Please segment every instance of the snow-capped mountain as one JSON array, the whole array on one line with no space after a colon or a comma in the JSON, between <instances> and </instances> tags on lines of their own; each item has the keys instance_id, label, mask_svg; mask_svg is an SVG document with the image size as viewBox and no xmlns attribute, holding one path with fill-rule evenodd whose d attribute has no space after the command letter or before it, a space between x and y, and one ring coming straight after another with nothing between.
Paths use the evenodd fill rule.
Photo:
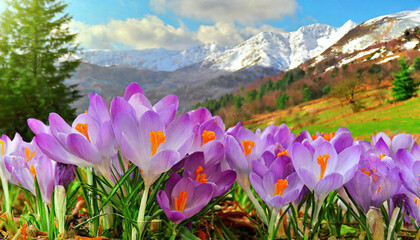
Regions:
<instances>
[{"instance_id":1,"label":"snow-capped mountain","mask_svg":"<svg viewBox=\"0 0 420 240\"><path fill-rule=\"evenodd\" d=\"M174 71L181 68L192 65L198 66L202 69L209 69L227 71L235 71L253 66L273 68L284 71L298 66L309 59L316 57L323 60L321 53L326 54L325 50L329 51L350 53L364 49L370 45L399 37L407 29L420 25L420 10L407 11L375 18L358 25L350 20L340 27L334 27L323 24L315 24L304 26L293 32L276 33L270 32L262 32L240 44L232 48L213 44L202 45L183 50L152 49L144 50L93 50L84 52L80 57L86 62L102 66L124 66L139 69L147 69L157 71Z\"/></svg>"},{"instance_id":2,"label":"snow-capped mountain","mask_svg":"<svg viewBox=\"0 0 420 240\"><path fill-rule=\"evenodd\" d=\"M137 50L92 50L84 52L80 57L86 62L102 66L112 66L112 65L133 67L139 69L141 68L158 71L172 71L187 66L203 62L200 66L221 70L233 71L252 66L257 66L275 68L283 71L299 65L309 58L313 57L332 45L351 29L358 25L355 22L349 21L341 27L337 28L322 24L316 24L305 26L294 32L283 33L263 32L230 49L227 47L214 44L207 44L194 47L182 51L178 50L157 49Z\"/></svg>"},{"instance_id":3,"label":"snow-capped mountain","mask_svg":"<svg viewBox=\"0 0 420 240\"><path fill-rule=\"evenodd\" d=\"M203 45L197 46L183 50L171 50L160 48L156 49L136 50L91 50L83 52L80 57L86 62L101 66L113 66L111 65L120 66L131 67L139 69L146 69L158 71L173 71L183 67L202 62L207 56L225 51L227 47L214 44L207 44Z\"/></svg>"},{"instance_id":4,"label":"snow-capped mountain","mask_svg":"<svg viewBox=\"0 0 420 240\"><path fill-rule=\"evenodd\" d=\"M213 68L234 71L247 67L252 66L274 67L283 71L296 67L305 61L321 53L336 42L349 31L358 25L350 20L341 27L337 28L323 24L315 24L302 27L294 32L281 33L263 32L249 39L243 43L221 54L210 56L205 59L205 64L209 65Z\"/></svg>"},{"instance_id":5,"label":"snow-capped mountain","mask_svg":"<svg viewBox=\"0 0 420 240\"><path fill-rule=\"evenodd\" d=\"M420 25L420 10L416 10L412 11L405 11L393 14L378 17L367 21L361 24L339 41L333 48L334 51L351 53L358 50L362 50L371 45L376 43L385 42L400 37L404 32L406 30Z\"/></svg>"}]
</instances>

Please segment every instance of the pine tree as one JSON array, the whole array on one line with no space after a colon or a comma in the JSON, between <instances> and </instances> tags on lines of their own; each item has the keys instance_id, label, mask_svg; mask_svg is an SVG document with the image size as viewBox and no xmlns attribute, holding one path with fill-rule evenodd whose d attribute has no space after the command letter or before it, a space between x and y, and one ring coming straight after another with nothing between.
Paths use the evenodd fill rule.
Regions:
<instances>
[{"instance_id":1,"label":"pine tree","mask_svg":"<svg viewBox=\"0 0 420 240\"><path fill-rule=\"evenodd\" d=\"M289 96L286 94L284 93L280 95L276 100L276 105L277 109L280 109L278 110L284 109L289 100Z\"/></svg>"},{"instance_id":2,"label":"pine tree","mask_svg":"<svg viewBox=\"0 0 420 240\"><path fill-rule=\"evenodd\" d=\"M400 71L394 74L394 79L393 83L394 87L392 93L392 94L397 101L407 100L408 99L414 96L417 90L417 88L419 84L414 82L413 78L411 76L413 69L409 66L409 61L403 58L399 60L400 67L401 67Z\"/></svg>"},{"instance_id":3,"label":"pine tree","mask_svg":"<svg viewBox=\"0 0 420 240\"><path fill-rule=\"evenodd\" d=\"M76 111L69 105L80 96L75 85L67 86L63 83L76 69L80 62L71 57L78 49L78 45L74 43L76 35L69 32L68 24L72 18L64 12L67 5L60 1L54 0L13 0L7 2L8 6L1 16L0 21L0 131L10 136L18 132L28 140L32 135L26 124L27 118L36 118L46 122L49 112L55 112L61 115L64 119L69 120L73 119Z\"/></svg>"}]
</instances>

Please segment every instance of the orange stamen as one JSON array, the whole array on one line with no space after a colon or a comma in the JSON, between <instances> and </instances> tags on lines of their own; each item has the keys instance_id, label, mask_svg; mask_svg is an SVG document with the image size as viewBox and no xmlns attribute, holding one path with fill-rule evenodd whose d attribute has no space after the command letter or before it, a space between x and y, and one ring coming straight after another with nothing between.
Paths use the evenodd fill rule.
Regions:
<instances>
[{"instance_id":1,"label":"orange stamen","mask_svg":"<svg viewBox=\"0 0 420 240\"><path fill-rule=\"evenodd\" d=\"M285 150L280 152L277 154L277 158L278 157L282 155L290 156L289 155L287 150Z\"/></svg>"},{"instance_id":2,"label":"orange stamen","mask_svg":"<svg viewBox=\"0 0 420 240\"><path fill-rule=\"evenodd\" d=\"M140 170L141 174L144 174L144 172L141 168Z\"/></svg>"},{"instance_id":3,"label":"orange stamen","mask_svg":"<svg viewBox=\"0 0 420 240\"><path fill-rule=\"evenodd\" d=\"M322 155L324 156L318 156L317 161L317 162L320 166L321 170L320 173L320 177L319 179L323 178L326 168L328 160L330 156L327 154Z\"/></svg>"},{"instance_id":4,"label":"orange stamen","mask_svg":"<svg viewBox=\"0 0 420 240\"><path fill-rule=\"evenodd\" d=\"M381 161L386 155L385 154L381 154L379 155L378 153L377 155L380 159Z\"/></svg>"},{"instance_id":5,"label":"orange stamen","mask_svg":"<svg viewBox=\"0 0 420 240\"><path fill-rule=\"evenodd\" d=\"M175 211L183 212L185 208L187 200L188 192L180 191L179 194L179 198L175 197L174 199L175 203Z\"/></svg>"},{"instance_id":6,"label":"orange stamen","mask_svg":"<svg viewBox=\"0 0 420 240\"><path fill-rule=\"evenodd\" d=\"M371 170L374 174L376 171L375 169L371 169Z\"/></svg>"},{"instance_id":7,"label":"orange stamen","mask_svg":"<svg viewBox=\"0 0 420 240\"><path fill-rule=\"evenodd\" d=\"M36 173L34 165L31 164L29 169L35 179L36 176Z\"/></svg>"},{"instance_id":8,"label":"orange stamen","mask_svg":"<svg viewBox=\"0 0 420 240\"><path fill-rule=\"evenodd\" d=\"M381 187L380 185L377 191L376 192L376 196L378 194L381 189Z\"/></svg>"},{"instance_id":9,"label":"orange stamen","mask_svg":"<svg viewBox=\"0 0 420 240\"><path fill-rule=\"evenodd\" d=\"M361 171L367 175L370 176L371 174L369 170L364 170L364 168L362 168Z\"/></svg>"},{"instance_id":10,"label":"orange stamen","mask_svg":"<svg viewBox=\"0 0 420 240\"><path fill-rule=\"evenodd\" d=\"M243 149L244 147L244 152L245 156L249 155L252 151L253 147L257 144L250 140L244 140L243 142L242 140Z\"/></svg>"},{"instance_id":11,"label":"orange stamen","mask_svg":"<svg viewBox=\"0 0 420 240\"><path fill-rule=\"evenodd\" d=\"M288 183L287 179L278 179L275 185L275 190L274 195L277 196L277 195L282 196L285 189L288 185Z\"/></svg>"},{"instance_id":12,"label":"orange stamen","mask_svg":"<svg viewBox=\"0 0 420 240\"><path fill-rule=\"evenodd\" d=\"M203 170L203 168L201 165L195 170L195 174L196 178L195 180L202 183L206 183L209 181L206 178L206 174L202 174Z\"/></svg>"},{"instance_id":13,"label":"orange stamen","mask_svg":"<svg viewBox=\"0 0 420 240\"><path fill-rule=\"evenodd\" d=\"M373 181L377 181L378 179L379 178L374 178Z\"/></svg>"},{"instance_id":14,"label":"orange stamen","mask_svg":"<svg viewBox=\"0 0 420 240\"><path fill-rule=\"evenodd\" d=\"M413 198L413 200L417 205L417 203L419 199L417 198Z\"/></svg>"},{"instance_id":15,"label":"orange stamen","mask_svg":"<svg viewBox=\"0 0 420 240\"><path fill-rule=\"evenodd\" d=\"M34 156L35 152L36 151L30 151L29 148L25 147L26 162L30 161Z\"/></svg>"},{"instance_id":16,"label":"orange stamen","mask_svg":"<svg viewBox=\"0 0 420 240\"><path fill-rule=\"evenodd\" d=\"M84 113L88 113L88 110L85 110Z\"/></svg>"},{"instance_id":17,"label":"orange stamen","mask_svg":"<svg viewBox=\"0 0 420 240\"><path fill-rule=\"evenodd\" d=\"M83 123L78 123L75 128L78 131L86 137L89 142L90 142L90 139L88 133L88 125L87 123L81 124Z\"/></svg>"},{"instance_id":18,"label":"orange stamen","mask_svg":"<svg viewBox=\"0 0 420 240\"><path fill-rule=\"evenodd\" d=\"M202 136L202 145L204 145L209 142L216 139L216 134L212 131L210 131L204 130Z\"/></svg>"},{"instance_id":19,"label":"orange stamen","mask_svg":"<svg viewBox=\"0 0 420 240\"><path fill-rule=\"evenodd\" d=\"M322 136L325 140L329 141L330 140L335 136L335 132L331 133L326 133L323 135Z\"/></svg>"},{"instance_id":20,"label":"orange stamen","mask_svg":"<svg viewBox=\"0 0 420 240\"><path fill-rule=\"evenodd\" d=\"M318 136L314 134L315 135L310 136L312 137L312 140L316 140Z\"/></svg>"},{"instance_id":21,"label":"orange stamen","mask_svg":"<svg viewBox=\"0 0 420 240\"><path fill-rule=\"evenodd\" d=\"M165 135L162 130L161 132L160 130L158 131L153 131L149 132L151 145L151 156L155 155L158 147L159 147L160 144L166 141L165 136Z\"/></svg>"},{"instance_id":22,"label":"orange stamen","mask_svg":"<svg viewBox=\"0 0 420 240\"><path fill-rule=\"evenodd\" d=\"M5 154L5 142L4 141L0 139L1 149L2 156L6 155Z\"/></svg>"}]
</instances>

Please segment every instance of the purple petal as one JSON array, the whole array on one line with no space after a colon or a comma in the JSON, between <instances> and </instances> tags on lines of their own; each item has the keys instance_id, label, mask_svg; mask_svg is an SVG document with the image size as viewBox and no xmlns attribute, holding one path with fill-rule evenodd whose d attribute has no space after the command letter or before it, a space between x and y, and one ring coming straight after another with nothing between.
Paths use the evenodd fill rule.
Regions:
<instances>
[{"instance_id":1,"label":"purple petal","mask_svg":"<svg viewBox=\"0 0 420 240\"><path fill-rule=\"evenodd\" d=\"M166 140L167 141L162 144L162 148L166 148L175 150L179 151L180 155L183 156L187 153L192 142L192 134L193 126L191 122L188 114L182 114L173 121L171 123L166 130L167 135Z\"/></svg>"},{"instance_id":2,"label":"purple petal","mask_svg":"<svg viewBox=\"0 0 420 240\"><path fill-rule=\"evenodd\" d=\"M350 133L346 128L347 132L343 131L339 133L337 132L334 138L330 141L332 145L333 145L337 152L338 153L339 153L345 149L353 145L353 138L351 133Z\"/></svg>"},{"instance_id":3,"label":"purple petal","mask_svg":"<svg viewBox=\"0 0 420 240\"><path fill-rule=\"evenodd\" d=\"M314 194L320 196L324 194L327 194L332 191L339 189L343 184L343 176L337 173L332 173L320 179L316 186L314 190Z\"/></svg>"},{"instance_id":4,"label":"purple petal","mask_svg":"<svg viewBox=\"0 0 420 240\"><path fill-rule=\"evenodd\" d=\"M232 170L227 170L223 172L222 172L218 179L215 183L215 188L213 191L213 196L211 197L218 197L224 194L228 191L230 190L236 179L236 172Z\"/></svg>"},{"instance_id":5,"label":"purple petal","mask_svg":"<svg viewBox=\"0 0 420 240\"><path fill-rule=\"evenodd\" d=\"M358 163L359 163L361 153L361 149L360 146L356 145L351 147L350 147L343 150L337 157L337 163L336 172L337 172L344 176L343 181L345 183L350 180L353 176ZM349 171L350 169L354 169L354 171L350 172Z\"/></svg>"},{"instance_id":6,"label":"purple petal","mask_svg":"<svg viewBox=\"0 0 420 240\"><path fill-rule=\"evenodd\" d=\"M365 174L360 171L357 171L354 176L345 186L347 189L349 193L356 202L359 207L366 213L367 213L371 204L370 186L370 182L371 180L369 176Z\"/></svg>"},{"instance_id":7,"label":"purple petal","mask_svg":"<svg viewBox=\"0 0 420 240\"><path fill-rule=\"evenodd\" d=\"M76 129L77 124L87 124L88 127L87 130L90 142L95 143L96 143L97 137L99 133L99 129L98 122L94 120L90 114L86 113L83 113L77 116L77 117L74 121L71 128ZM77 133L80 133L78 130Z\"/></svg>"},{"instance_id":8,"label":"purple petal","mask_svg":"<svg viewBox=\"0 0 420 240\"><path fill-rule=\"evenodd\" d=\"M55 113L50 113L49 118L50 128L51 132L55 135L61 132L62 133L69 134L73 132L72 128L57 114Z\"/></svg>"},{"instance_id":9,"label":"purple petal","mask_svg":"<svg viewBox=\"0 0 420 240\"><path fill-rule=\"evenodd\" d=\"M44 154L45 154L50 158L58 162L60 162L66 164L74 164L76 165L84 162L86 162L81 159L67 152L57 140L50 135L49 135L45 133L40 133L35 136L36 145L37 144Z\"/></svg>"},{"instance_id":10,"label":"purple petal","mask_svg":"<svg viewBox=\"0 0 420 240\"><path fill-rule=\"evenodd\" d=\"M179 154L176 151L170 150L165 149L165 150L160 151L153 156L150 160L147 172L144 176L144 180L148 182L147 184L151 184L156 181L159 176L163 173L167 171L175 164L180 160Z\"/></svg>"},{"instance_id":11,"label":"purple petal","mask_svg":"<svg viewBox=\"0 0 420 240\"><path fill-rule=\"evenodd\" d=\"M201 124L208 120L212 118L212 116L209 110L205 108L199 108L195 110L191 112L190 111L190 116L193 123L196 124Z\"/></svg>"},{"instance_id":12,"label":"purple petal","mask_svg":"<svg viewBox=\"0 0 420 240\"><path fill-rule=\"evenodd\" d=\"M263 180L261 177L254 173L251 173L250 176L250 181L252 186L258 194L260 197L260 198L264 200L267 199L268 194L267 193L265 188L263 184Z\"/></svg>"},{"instance_id":13,"label":"purple petal","mask_svg":"<svg viewBox=\"0 0 420 240\"><path fill-rule=\"evenodd\" d=\"M101 124L105 122L110 120L110 116L107 105L103 98L99 95L95 93L91 93L89 97L90 98L90 102L88 110L88 113Z\"/></svg>"},{"instance_id":14,"label":"purple petal","mask_svg":"<svg viewBox=\"0 0 420 240\"><path fill-rule=\"evenodd\" d=\"M139 93L138 93L131 96L128 102L133 108L136 114L136 119L140 119L141 115L145 112L152 109L152 106L148 99L143 95Z\"/></svg>"},{"instance_id":15,"label":"purple petal","mask_svg":"<svg viewBox=\"0 0 420 240\"><path fill-rule=\"evenodd\" d=\"M75 155L80 158L85 160L93 164L101 163L102 161L100 153L92 145L85 137L79 134L70 134L67 139L68 145L69 150ZM91 166L91 164L86 163L82 164L86 166Z\"/></svg>"},{"instance_id":16,"label":"purple petal","mask_svg":"<svg viewBox=\"0 0 420 240\"><path fill-rule=\"evenodd\" d=\"M36 119L30 118L27 121L29 127L35 134L42 133L48 133L50 132L49 127L45 125L42 121Z\"/></svg>"},{"instance_id":17,"label":"purple petal","mask_svg":"<svg viewBox=\"0 0 420 240\"><path fill-rule=\"evenodd\" d=\"M168 179L165 186L165 192L170 195L172 192L174 187L181 179L181 177L175 172L171 174Z\"/></svg>"},{"instance_id":18,"label":"purple petal","mask_svg":"<svg viewBox=\"0 0 420 240\"><path fill-rule=\"evenodd\" d=\"M195 172L196 170L199 166L204 167L204 156L203 152L196 152L186 157L185 158L184 170L183 175L185 177L189 177L193 179L195 179Z\"/></svg>"},{"instance_id":19,"label":"purple petal","mask_svg":"<svg viewBox=\"0 0 420 240\"><path fill-rule=\"evenodd\" d=\"M133 94L139 93L143 94L143 91L139 84L138 84L134 82L128 85L123 96L123 97L127 102Z\"/></svg>"},{"instance_id":20,"label":"purple petal","mask_svg":"<svg viewBox=\"0 0 420 240\"><path fill-rule=\"evenodd\" d=\"M389 155L389 148L388 146L383 139L384 138L380 138L377 142L376 141L375 148L379 149L382 154Z\"/></svg>"},{"instance_id":21,"label":"purple petal","mask_svg":"<svg viewBox=\"0 0 420 240\"><path fill-rule=\"evenodd\" d=\"M303 184L305 184L310 190L314 190L316 186L319 181L314 174L310 171L304 168L300 168L295 170L301 180Z\"/></svg>"},{"instance_id":22,"label":"purple petal","mask_svg":"<svg viewBox=\"0 0 420 240\"><path fill-rule=\"evenodd\" d=\"M186 217L180 212L176 211L172 211L170 207L170 202L167 195L164 191L160 190L157 195L156 198L157 201L159 205L164 211L168 218L172 221L176 223L178 223L185 219Z\"/></svg>"},{"instance_id":23,"label":"purple petal","mask_svg":"<svg viewBox=\"0 0 420 240\"><path fill-rule=\"evenodd\" d=\"M202 145L201 151L203 151L205 158L206 164L210 164L209 165L213 164L217 164L221 162L224 158L225 156L225 148L221 142L217 141L211 141L209 142L203 146Z\"/></svg>"},{"instance_id":24,"label":"purple petal","mask_svg":"<svg viewBox=\"0 0 420 240\"><path fill-rule=\"evenodd\" d=\"M173 95L168 95L162 99L152 107L158 113L166 127L171 123L175 116L178 108L179 101L177 96Z\"/></svg>"},{"instance_id":25,"label":"purple petal","mask_svg":"<svg viewBox=\"0 0 420 240\"><path fill-rule=\"evenodd\" d=\"M308 170L313 173L315 169L313 161L313 157L311 153L305 146L300 143L294 143L292 148L291 155L293 165L295 169L303 168Z\"/></svg>"},{"instance_id":26,"label":"purple petal","mask_svg":"<svg viewBox=\"0 0 420 240\"><path fill-rule=\"evenodd\" d=\"M257 160L253 160L255 161L252 161L252 169L255 173L261 177L262 177L266 174L265 173L269 171L269 169L261 162Z\"/></svg>"},{"instance_id":27,"label":"purple petal","mask_svg":"<svg viewBox=\"0 0 420 240\"><path fill-rule=\"evenodd\" d=\"M193 190L191 195L192 195L189 199L187 198L186 208L185 208L184 212L183 212L187 219L191 217L197 213L208 204L211 199L213 193L213 188L211 184L201 184Z\"/></svg>"},{"instance_id":28,"label":"purple petal","mask_svg":"<svg viewBox=\"0 0 420 240\"><path fill-rule=\"evenodd\" d=\"M247 176L249 173L249 168L248 161L247 161L241 148L235 138L231 136L227 136L225 145L226 151L226 158L229 164L232 169L238 172L246 173Z\"/></svg>"},{"instance_id":29,"label":"purple petal","mask_svg":"<svg viewBox=\"0 0 420 240\"><path fill-rule=\"evenodd\" d=\"M324 156L326 154L329 156L324 175L327 175L334 172L337 167L337 154L335 149L332 145L332 144L322 138L319 137L314 141L315 149L314 157L313 162L317 162L317 158L320 156ZM315 171L320 173L320 166L318 163L316 167L315 166Z\"/></svg>"},{"instance_id":30,"label":"purple petal","mask_svg":"<svg viewBox=\"0 0 420 240\"><path fill-rule=\"evenodd\" d=\"M412 135L408 134L397 134L392 140L391 146L390 149L390 155L391 157L395 156L395 155L399 149L410 149L413 143L413 139Z\"/></svg>"}]
</instances>

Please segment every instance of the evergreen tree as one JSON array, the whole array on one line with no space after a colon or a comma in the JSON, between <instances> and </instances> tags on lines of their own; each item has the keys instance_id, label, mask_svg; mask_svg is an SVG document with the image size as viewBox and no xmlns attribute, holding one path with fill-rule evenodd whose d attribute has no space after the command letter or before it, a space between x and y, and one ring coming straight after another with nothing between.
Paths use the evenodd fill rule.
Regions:
<instances>
[{"instance_id":1,"label":"evergreen tree","mask_svg":"<svg viewBox=\"0 0 420 240\"><path fill-rule=\"evenodd\" d=\"M280 95L276 100L276 105L277 109L284 109L289 100L289 96L286 94L284 93Z\"/></svg>"},{"instance_id":2,"label":"evergreen tree","mask_svg":"<svg viewBox=\"0 0 420 240\"><path fill-rule=\"evenodd\" d=\"M305 102L309 101L313 99L313 94L310 88L304 88L303 93L303 102Z\"/></svg>"},{"instance_id":3,"label":"evergreen tree","mask_svg":"<svg viewBox=\"0 0 420 240\"><path fill-rule=\"evenodd\" d=\"M409 65L409 61L403 58L399 60L400 67L401 67L400 71L394 74L394 79L393 83L394 87L392 93L392 94L397 101L400 101L408 99L414 96L417 90L417 88L419 84L414 82L413 77L412 79L411 74L413 70Z\"/></svg>"},{"instance_id":4,"label":"evergreen tree","mask_svg":"<svg viewBox=\"0 0 420 240\"><path fill-rule=\"evenodd\" d=\"M235 95L233 99L234 102L234 106L238 109L240 109L242 107L243 101L244 100L242 96L239 94L237 95Z\"/></svg>"},{"instance_id":5,"label":"evergreen tree","mask_svg":"<svg viewBox=\"0 0 420 240\"><path fill-rule=\"evenodd\" d=\"M72 17L63 12L67 5L60 1L54 0L13 0L7 2L8 6L0 18L0 131L12 137L16 131L28 140L32 135L26 124L27 118L36 118L46 122L49 112L55 112L61 115L65 120L72 120L75 116L75 110L69 104L80 97L75 85L67 86L63 82L70 77L80 62L71 57L79 48L74 42L77 35L69 33L68 25Z\"/></svg>"}]
</instances>

